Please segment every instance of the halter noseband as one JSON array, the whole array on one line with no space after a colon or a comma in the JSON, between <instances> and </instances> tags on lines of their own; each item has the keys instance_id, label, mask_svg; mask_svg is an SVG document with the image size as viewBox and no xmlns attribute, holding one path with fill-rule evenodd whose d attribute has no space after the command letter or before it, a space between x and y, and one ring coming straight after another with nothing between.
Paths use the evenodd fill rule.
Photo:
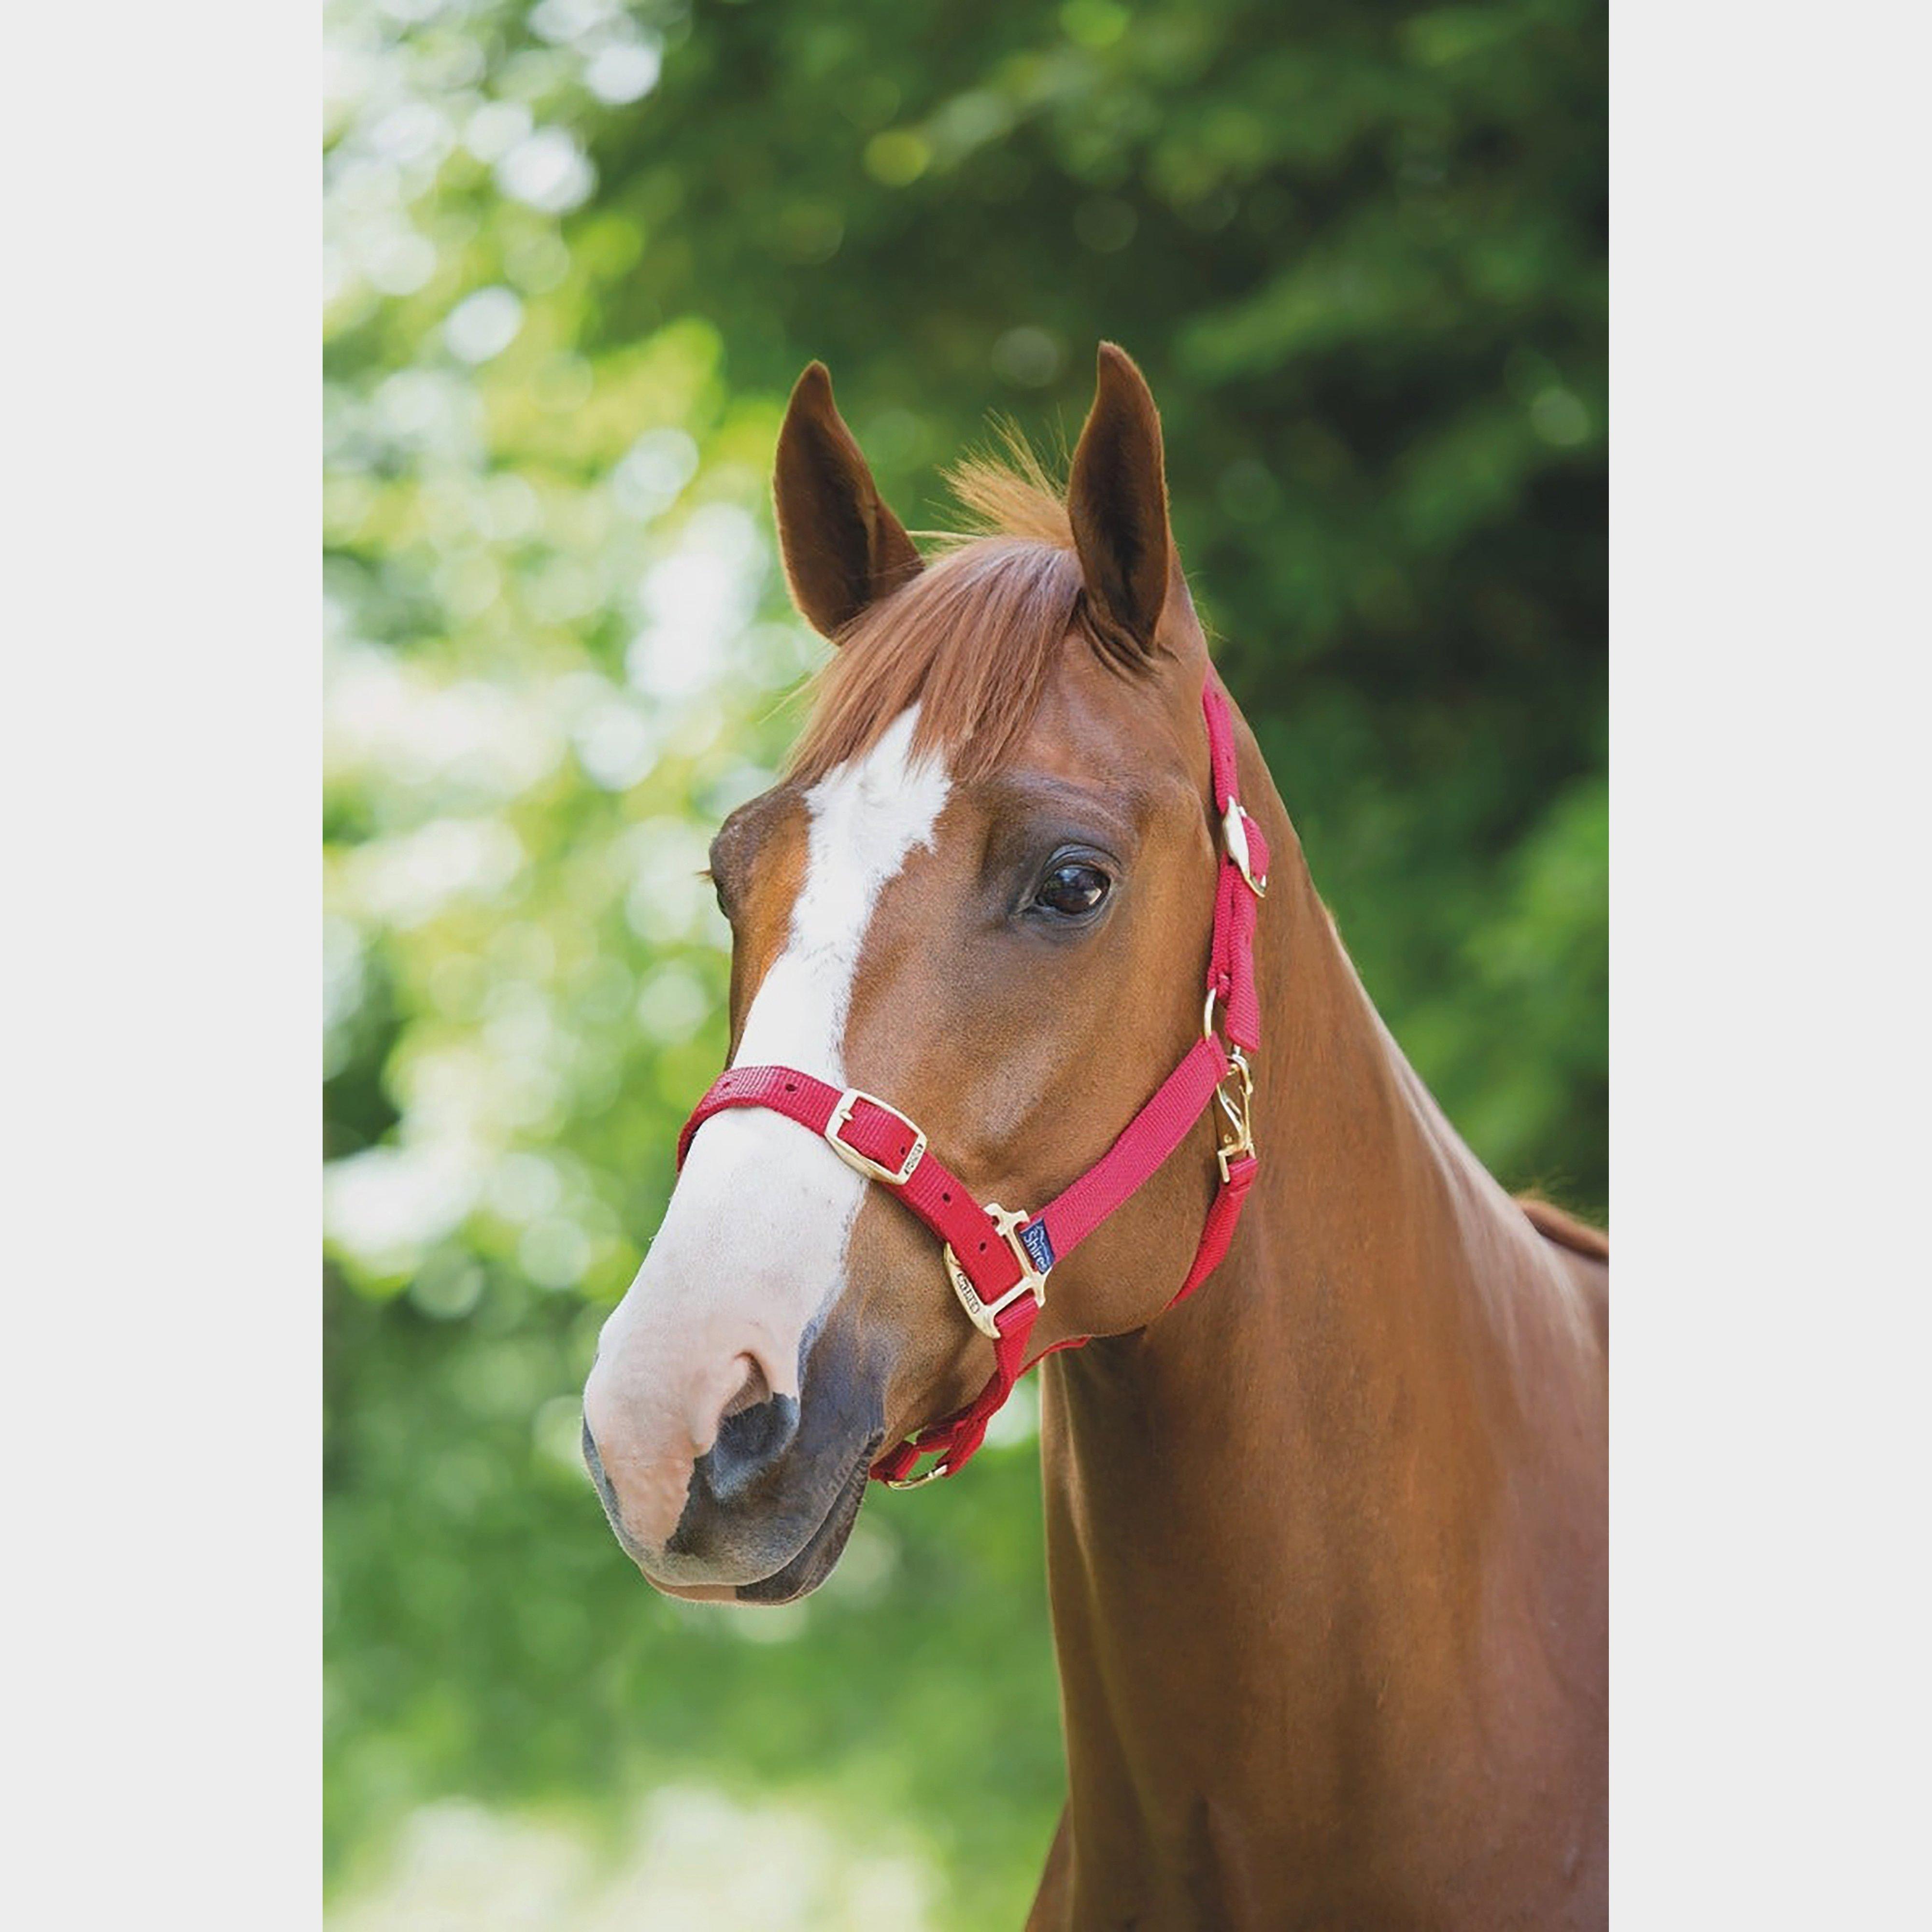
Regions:
<instances>
[{"instance_id":1,"label":"halter noseband","mask_svg":"<svg viewBox=\"0 0 1932 1932\"><path fill-rule=\"evenodd\" d=\"M756 1107L774 1111L819 1133L848 1166L892 1191L941 1241L945 1271L967 1316L994 1344L994 1371L976 1398L958 1412L916 1432L881 1456L869 1473L893 1488L910 1488L958 1471L976 1450L1020 1376L1047 1354L1091 1338L1070 1337L1027 1362L1025 1348L1043 1306L1050 1270L1155 1174L1212 1101L1218 1101L1228 1122L1216 1154L1221 1177L1192 1266L1168 1307L1190 1296L1223 1258L1258 1166L1249 1119L1252 1076L1245 1054L1258 1047L1259 1010L1252 964L1257 902L1265 890L1268 850L1262 830L1238 803L1232 716L1227 698L1210 675L1202 694L1222 842L1202 1036L1097 1162L1041 1210L1028 1215L980 1202L928 1150L925 1136L907 1115L859 1088L840 1089L791 1067L766 1066L728 1069L706 1093L682 1128L676 1151L680 1170L696 1132L712 1115L727 1108ZM1223 1004L1226 1046L1213 1028L1216 1001ZM920 1477L910 1472L928 1454L940 1460Z\"/></svg>"}]
</instances>

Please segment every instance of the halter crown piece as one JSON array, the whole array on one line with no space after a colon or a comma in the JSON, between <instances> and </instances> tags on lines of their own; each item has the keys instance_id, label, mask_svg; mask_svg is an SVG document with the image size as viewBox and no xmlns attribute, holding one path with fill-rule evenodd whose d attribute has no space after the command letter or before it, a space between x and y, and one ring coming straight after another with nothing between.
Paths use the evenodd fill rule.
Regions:
<instances>
[{"instance_id":1,"label":"halter crown piece","mask_svg":"<svg viewBox=\"0 0 1932 1932\"><path fill-rule=\"evenodd\" d=\"M1027 1345L1045 1302L1050 1270L1158 1171L1212 1102L1226 1117L1216 1156L1221 1178L1192 1264L1168 1307L1189 1297L1224 1257L1258 1166L1250 1126L1252 1074L1246 1055L1258 1047L1259 1012L1252 963L1258 900L1265 893L1268 850L1260 828L1238 803L1232 715L1228 699L1210 674L1202 695L1222 840L1202 1036L1098 1162L1046 1206L1031 1215L984 1204L929 1151L925 1135L904 1113L858 1088L839 1089L801 1071L777 1065L730 1068L710 1088L682 1130L676 1154L680 1169L697 1130L712 1116L728 1108L756 1107L774 1111L820 1135L850 1167L891 1191L941 1242L945 1271L967 1316L994 1344L994 1370L978 1396L963 1408L901 1442L874 1463L870 1475L894 1488L910 1488L958 1471L982 1444L988 1424L1026 1370L1058 1349L1083 1345L1088 1336L1068 1338L1027 1361ZM1213 1025L1216 1002L1222 1005L1226 1046ZM926 1455L939 1459L922 1475L910 1473Z\"/></svg>"}]
</instances>

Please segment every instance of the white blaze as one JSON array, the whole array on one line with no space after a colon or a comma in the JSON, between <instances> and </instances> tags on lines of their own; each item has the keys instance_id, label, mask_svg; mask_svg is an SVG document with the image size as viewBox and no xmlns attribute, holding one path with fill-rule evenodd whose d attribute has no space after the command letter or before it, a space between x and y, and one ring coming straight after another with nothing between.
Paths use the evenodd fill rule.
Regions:
<instances>
[{"instance_id":1,"label":"white blaze","mask_svg":"<svg viewBox=\"0 0 1932 1932\"><path fill-rule=\"evenodd\" d=\"M714 1115L696 1137L661 1226L626 1296L604 1326L586 1408L633 1535L661 1544L681 1514L692 1460L711 1444L719 1411L740 1387L744 1355L758 1363L772 1394L796 1395L801 1342L844 1288L845 1246L868 1184L803 1126L765 1110L743 1108ZM916 848L928 847L950 784L942 760L909 757L917 706L902 713L868 753L836 769L806 795L810 821L807 864L784 950L769 969L748 1012L734 1065L785 1064L843 1086L842 1046L854 983L878 896Z\"/></svg>"}]
</instances>

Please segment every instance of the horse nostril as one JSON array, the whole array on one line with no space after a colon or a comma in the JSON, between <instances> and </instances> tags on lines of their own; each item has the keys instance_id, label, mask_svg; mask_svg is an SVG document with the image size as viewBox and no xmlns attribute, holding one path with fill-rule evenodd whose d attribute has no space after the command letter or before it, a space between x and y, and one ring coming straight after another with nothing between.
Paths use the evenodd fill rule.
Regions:
<instances>
[{"instance_id":1,"label":"horse nostril","mask_svg":"<svg viewBox=\"0 0 1932 1932\"><path fill-rule=\"evenodd\" d=\"M726 1405L720 1416L720 1424L767 1400L771 1392L760 1365L750 1356L742 1356L738 1358L746 1364L746 1372L737 1390Z\"/></svg>"},{"instance_id":2,"label":"horse nostril","mask_svg":"<svg viewBox=\"0 0 1932 1932\"><path fill-rule=\"evenodd\" d=\"M754 1371L720 1422L713 1446L699 1460L698 1467L714 1496L722 1500L744 1490L777 1462L796 1437L800 1420L799 1401L794 1396L766 1395L763 1375ZM744 1391L754 1387L756 1392L747 1398Z\"/></svg>"}]
</instances>

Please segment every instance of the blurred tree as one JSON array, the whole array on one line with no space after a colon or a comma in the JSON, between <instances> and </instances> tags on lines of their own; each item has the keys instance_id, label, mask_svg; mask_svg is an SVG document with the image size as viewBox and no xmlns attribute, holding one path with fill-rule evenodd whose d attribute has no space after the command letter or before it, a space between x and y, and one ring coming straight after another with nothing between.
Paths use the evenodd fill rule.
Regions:
<instances>
[{"instance_id":1,"label":"blurred tree","mask_svg":"<svg viewBox=\"0 0 1932 1932\"><path fill-rule=\"evenodd\" d=\"M1450 1114L1502 1178L1599 1210L1606 1202L1604 10L1583 0L1497 0L1426 10L1372 4L766 4L341 0L330 12L326 176L328 1588L330 1850L338 1868L410 1801L445 1790L518 1799L622 1798L670 1775L808 1786L860 1828L887 1794L947 1875L942 1923L1016 1922L1050 1830L1060 1778L1030 1450L1023 1432L944 1496L872 1506L835 1585L746 1644L745 1618L676 1610L645 1592L606 1538L575 1467L575 1395L594 1334L662 1208L676 1124L722 1055L722 929L694 875L710 826L767 779L796 718L782 701L815 658L773 567L765 482L782 394L806 358L824 356L886 490L915 528L946 516L935 472L1004 409L1048 442L1078 429L1102 335L1133 351L1163 404L1178 534L1204 611L1371 993ZM952 1761L1000 1768L970 1808L931 1770L938 1739Z\"/></svg>"}]
</instances>

